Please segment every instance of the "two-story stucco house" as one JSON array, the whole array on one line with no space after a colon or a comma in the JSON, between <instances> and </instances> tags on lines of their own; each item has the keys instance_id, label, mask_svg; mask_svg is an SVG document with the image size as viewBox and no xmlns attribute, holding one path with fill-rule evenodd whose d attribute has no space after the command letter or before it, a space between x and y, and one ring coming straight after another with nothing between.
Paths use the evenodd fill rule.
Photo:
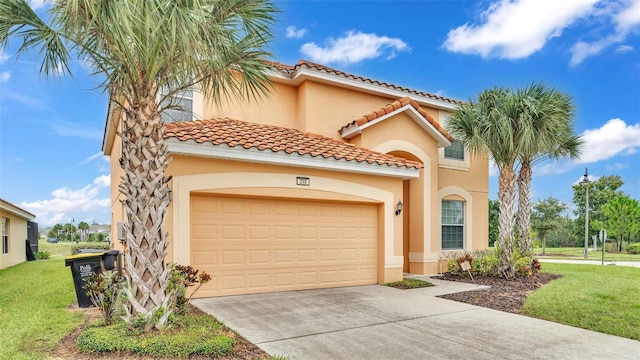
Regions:
<instances>
[{"instance_id":1,"label":"two-story stucco house","mask_svg":"<svg viewBox=\"0 0 640 360\"><path fill-rule=\"evenodd\" d=\"M472 157L445 131L446 118L457 106L455 100L354 75L301 60L294 66L276 64L278 71L272 74L273 88L269 97L257 102L238 101L216 106L197 92L183 94L179 100L193 112L172 111L166 114L165 136L172 159L167 171L170 176L173 199L167 215L166 229L169 233L169 261L193 266L212 275L212 280L198 292L198 296L212 296L383 283L401 280L404 273L433 274L443 270L440 260L446 251L484 249L488 241L488 159ZM113 239L117 238L116 223L126 219L117 186L122 173L118 163L121 152L116 133L120 119L111 113L105 128L103 150L111 159Z\"/></svg>"}]
</instances>

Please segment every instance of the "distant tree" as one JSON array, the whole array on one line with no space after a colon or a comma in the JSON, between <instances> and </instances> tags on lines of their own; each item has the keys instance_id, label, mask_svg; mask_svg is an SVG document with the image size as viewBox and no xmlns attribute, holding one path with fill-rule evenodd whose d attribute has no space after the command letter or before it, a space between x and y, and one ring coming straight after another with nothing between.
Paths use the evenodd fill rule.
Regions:
<instances>
[{"instance_id":1,"label":"distant tree","mask_svg":"<svg viewBox=\"0 0 640 360\"><path fill-rule=\"evenodd\" d=\"M489 199L488 203L489 209L489 246L493 246L498 239L499 227L500 205L499 200L493 200Z\"/></svg>"},{"instance_id":2,"label":"distant tree","mask_svg":"<svg viewBox=\"0 0 640 360\"><path fill-rule=\"evenodd\" d=\"M541 200L534 204L531 219L532 227L538 234L542 241L542 248L543 246L542 254L545 254L546 250L546 243L549 232L557 228L560 224L562 217L562 213L567 210L567 205L556 198L550 197L548 199Z\"/></svg>"},{"instance_id":3,"label":"distant tree","mask_svg":"<svg viewBox=\"0 0 640 360\"><path fill-rule=\"evenodd\" d=\"M95 237L96 237L96 241L102 242L105 241L105 234L101 232L99 233L97 233Z\"/></svg>"},{"instance_id":4,"label":"distant tree","mask_svg":"<svg viewBox=\"0 0 640 360\"><path fill-rule=\"evenodd\" d=\"M629 244L631 240L631 236L639 231L640 227L640 202L627 196L617 196L611 200L601 208L603 217L606 219L602 222L602 227L607 230L608 236L616 240L616 246L618 251L622 251L622 245L625 235Z\"/></svg>"},{"instance_id":5,"label":"distant tree","mask_svg":"<svg viewBox=\"0 0 640 360\"><path fill-rule=\"evenodd\" d=\"M89 223L83 221L79 223L78 228L80 231L80 241L86 241L87 239L89 227Z\"/></svg>"},{"instance_id":6,"label":"distant tree","mask_svg":"<svg viewBox=\"0 0 640 360\"><path fill-rule=\"evenodd\" d=\"M60 241L63 234L63 226L60 224L56 224L49 230L48 235L48 237L51 238L55 238L59 241Z\"/></svg>"},{"instance_id":7,"label":"distant tree","mask_svg":"<svg viewBox=\"0 0 640 360\"><path fill-rule=\"evenodd\" d=\"M573 219L571 219L567 214L557 219L557 227L550 230L547 234L547 246L552 247L560 247L566 244L576 244L579 238L575 235L574 228L575 224ZM581 238L582 240L584 235L583 233ZM583 231L584 229L584 223L583 225Z\"/></svg>"},{"instance_id":8,"label":"distant tree","mask_svg":"<svg viewBox=\"0 0 640 360\"><path fill-rule=\"evenodd\" d=\"M63 230L64 236L66 241L71 241L73 240L73 236L76 232L77 231L76 227L72 224L70 223L68 223L63 226Z\"/></svg>"},{"instance_id":9,"label":"distant tree","mask_svg":"<svg viewBox=\"0 0 640 360\"><path fill-rule=\"evenodd\" d=\"M616 175L601 176L597 181L592 181L589 185L589 218L590 222L589 227L589 237L596 234L600 229L594 226L594 224L603 223L605 219L601 208L612 199L617 197L626 195L623 191L618 190L624 183L620 176ZM586 185L579 183L573 186L573 202L575 206L574 214L576 215L575 226L576 235L582 234L584 237Z\"/></svg>"}]
</instances>

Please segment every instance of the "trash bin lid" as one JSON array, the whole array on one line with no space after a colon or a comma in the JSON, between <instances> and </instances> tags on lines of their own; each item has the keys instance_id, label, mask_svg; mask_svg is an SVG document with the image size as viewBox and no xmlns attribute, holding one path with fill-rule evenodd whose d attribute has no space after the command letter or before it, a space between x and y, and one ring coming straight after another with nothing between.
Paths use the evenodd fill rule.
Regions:
<instances>
[{"instance_id":1,"label":"trash bin lid","mask_svg":"<svg viewBox=\"0 0 640 360\"><path fill-rule=\"evenodd\" d=\"M87 258L100 257L102 256L104 252L99 252L101 253L85 253L73 255L69 256L65 258L65 265L68 266L75 260L80 259Z\"/></svg>"},{"instance_id":2,"label":"trash bin lid","mask_svg":"<svg viewBox=\"0 0 640 360\"><path fill-rule=\"evenodd\" d=\"M104 253L106 255L117 255L119 254L119 250L118 250L112 249L114 250L109 250Z\"/></svg>"}]
</instances>

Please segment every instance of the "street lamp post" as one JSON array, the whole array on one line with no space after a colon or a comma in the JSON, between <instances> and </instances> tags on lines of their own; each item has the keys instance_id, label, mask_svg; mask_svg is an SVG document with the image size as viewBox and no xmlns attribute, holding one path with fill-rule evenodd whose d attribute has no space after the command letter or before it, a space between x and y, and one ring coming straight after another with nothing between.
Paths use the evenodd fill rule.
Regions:
<instances>
[{"instance_id":1,"label":"street lamp post","mask_svg":"<svg viewBox=\"0 0 640 360\"><path fill-rule=\"evenodd\" d=\"M586 190L585 207L585 229L584 252L584 258L587 259L588 257L588 247L589 213L589 187L590 181L588 177L588 170L586 167L584 175L582 182L585 186Z\"/></svg>"}]
</instances>

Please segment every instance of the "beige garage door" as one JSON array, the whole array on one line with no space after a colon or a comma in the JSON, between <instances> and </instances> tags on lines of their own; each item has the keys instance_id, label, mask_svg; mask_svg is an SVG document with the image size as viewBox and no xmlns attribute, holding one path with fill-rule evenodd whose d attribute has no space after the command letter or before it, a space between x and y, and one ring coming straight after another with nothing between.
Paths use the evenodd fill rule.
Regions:
<instances>
[{"instance_id":1,"label":"beige garage door","mask_svg":"<svg viewBox=\"0 0 640 360\"><path fill-rule=\"evenodd\" d=\"M196 297L242 294L370 284L377 284L377 204L367 204L299 201L257 198L217 197L202 195L191 195L191 265L212 275L212 280L200 289Z\"/></svg>"}]
</instances>

